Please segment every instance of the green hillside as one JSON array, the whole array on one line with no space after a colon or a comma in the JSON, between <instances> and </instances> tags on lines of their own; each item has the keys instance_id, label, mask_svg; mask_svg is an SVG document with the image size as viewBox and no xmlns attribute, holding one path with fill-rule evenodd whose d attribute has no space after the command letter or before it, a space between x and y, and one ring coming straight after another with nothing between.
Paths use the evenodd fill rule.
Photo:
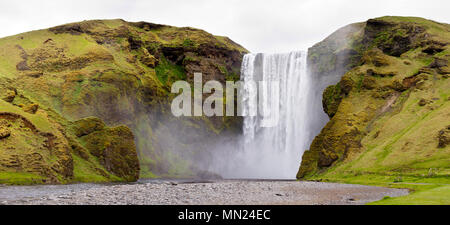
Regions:
<instances>
[{"instance_id":1,"label":"green hillside","mask_svg":"<svg viewBox=\"0 0 450 225\"><path fill-rule=\"evenodd\" d=\"M170 115L170 99L174 97L170 92L171 83L181 79L192 81L194 72L203 72L203 80L215 79L221 81L238 79L241 59L246 50L226 37L214 36L204 31L188 27L182 28L143 22L132 23L121 20L97 20L75 23L16 35L0 39L0 183L55 183L126 180L133 181L141 177L171 176L196 176L202 173L188 160L207 148L207 143L200 147L196 140L205 132L212 141L224 131L234 129L241 121L231 118L198 118L178 119ZM173 153L172 149L182 149L187 150ZM190 129L196 132L183 132ZM180 140L181 133L185 139Z\"/></svg>"},{"instance_id":2,"label":"green hillside","mask_svg":"<svg viewBox=\"0 0 450 225\"><path fill-rule=\"evenodd\" d=\"M446 196L450 196L448 185L450 184L450 55L450 25L413 17L384 17L370 20L364 23L353 24L343 28L309 50L309 58L311 69L316 76L324 76L328 73L343 73L341 81L337 84L329 87L324 91L323 100L324 109L331 119L313 142L309 150L305 152L297 177L301 179L344 182L411 188L418 192L406 197L395 199L386 199L378 203L449 204L450 200ZM443 197L426 200L427 193Z\"/></svg>"}]
</instances>

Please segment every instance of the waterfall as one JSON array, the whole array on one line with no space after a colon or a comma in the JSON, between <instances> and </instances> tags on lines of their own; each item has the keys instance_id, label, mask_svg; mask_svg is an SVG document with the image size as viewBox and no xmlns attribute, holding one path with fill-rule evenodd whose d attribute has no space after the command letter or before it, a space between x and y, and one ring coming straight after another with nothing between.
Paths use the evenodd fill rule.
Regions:
<instances>
[{"instance_id":1,"label":"waterfall","mask_svg":"<svg viewBox=\"0 0 450 225\"><path fill-rule=\"evenodd\" d=\"M219 174L226 178L287 179L294 179L301 163L303 152L308 149L313 139L329 120L322 107L322 92L329 85L337 83L341 76L340 73L314 77L307 72L307 52L298 51L280 54L251 53L244 56L241 69L241 81L244 85L240 88L240 105L244 117L243 128L243 135L239 143L231 143L226 141L219 143L215 147L215 157L210 166L209 170ZM257 94L250 84L255 82L266 84L257 87ZM271 119L267 120L267 111ZM258 114L252 114L255 110Z\"/></svg>"},{"instance_id":2,"label":"waterfall","mask_svg":"<svg viewBox=\"0 0 450 225\"><path fill-rule=\"evenodd\" d=\"M299 51L282 54L246 54L243 59L241 71L241 81L245 82L242 91L243 99L241 103L244 115L243 132L244 137L242 141L239 156L239 163L235 163L234 168L240 171L232 175L241 178L294 178L299 167L304 150L308 149L311 141L311 136L309 128L309 114L308 106L310 99L311 82L307 72L306 61L306 52ZM248 88L248 83L264 81L265 85L259 87L257 101L250 101L252 93ZM269 112L275 123L265 127L262 112ZM258 110L258 115L249 115L249 111Z\"/></svg>"},{"instance_id":3,"label":"waterfall","mask_svg":"<svg viewBox=\"0 0 450 225\"><path fill-rule=\"evenodd\" d=\"M256 163L262 166L254 168L260 172L254 171L250 168L246 168L252 178L294 178L299 166L303 152L310 143L310 136L308 128L308 104L310 85L310 80L306 71L306 52L291 52L283 54L248 54L244 56L241 72L241 79L245 84L250 81L263 81L267 83L259 89L258 107L252 101L244 101L242 106L244 112L256 107L260 111L256 116L245 114L243 127L244 143L241 150L247 155L252 157L248 163L251 165ZM277 122L270 127L265 127L260 123L264 119L260 112L268 112L275 116ZM249 99L245 95L249 93L244 90L243 99Z\"/></svg>"}]
</instances>

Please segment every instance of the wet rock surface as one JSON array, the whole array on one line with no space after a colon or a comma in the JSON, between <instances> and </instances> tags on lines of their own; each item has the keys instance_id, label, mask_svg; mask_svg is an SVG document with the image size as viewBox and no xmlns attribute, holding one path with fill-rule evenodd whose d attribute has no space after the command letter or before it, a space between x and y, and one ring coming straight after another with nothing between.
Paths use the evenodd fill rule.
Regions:
<instances>
[{"instance_id":1,"label":"wet rock surface","mask_svg":"<svg viewBox=\"0 0 450 225\"><path fill-rule=\"evenodd\" d=\"M0 187L0 204L26 204L61 205L98 204L105 205L158 204L168 205L177 204L192 204L196 205L211 204L237 204L241 205L264 204L362 204L369 202L379 200L386 196L394 197L409 194L406 189L393 189L380 187L346 184L311 182L285 181L262 181L238 180L204 181L156 180L151 180L130 184L105 185L95 184L56 185L48 186L8 186Z\"/></svg>"}]
</instances>

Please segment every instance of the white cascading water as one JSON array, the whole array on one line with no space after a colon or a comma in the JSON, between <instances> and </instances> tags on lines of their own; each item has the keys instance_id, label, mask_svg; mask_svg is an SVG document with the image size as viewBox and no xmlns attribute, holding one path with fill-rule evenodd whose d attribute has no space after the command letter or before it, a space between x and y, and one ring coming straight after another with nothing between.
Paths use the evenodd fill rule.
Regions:
<instances>
[{"instance_id":1,"label":"white cascading water","mask_svg":"<svg viewBox=\"0 0 450 225\"><path fill-rule=\"evenodd\" d=\"M301 163L303 152L308 149L313 139L320 131L329 119L322 109L322 93L327 86L335 84L340 80L342 73L332 73L320 76L311 76L307 70L307 52L299 51L280 54L251 53L244 56L241 69L241 80L244 84L240 91L241 99L239 103L244 114L243 135L239 143L231 141L225 141L215 144L215 156L208 166L207 170L214 172L225 178L283 179L294 179ZM263 117L260 113L267 111L273 113L278 120L275 126L267 126L267 117ZM265 81L265 88L258 87L258 94L251 90L249 83ZM249 113L256 110L258 114L252 117Z\"/></svg>"},{"instance_id":2,"label":"white cascading water","mask_svg":"<svg viewBox=\"0 0 450 225\"><path fill-rule=\"evenodd\" d=\"M245 116L243 127L244 139L234 167L234 171L239 170L239 172L233 172L231 176L238 178L293 179L298 170L304 150L308 149L311 139L309 128L308 107L310 96L311 81L307 73L306 61L307 52L299 51L282 54L248 54L244 56L241 71L241 80L244 81L242 107ZM263 89L259 89L259 104L250 101L252 92L248 90L247 84L251 81L265 81L266 85ZM273 127L267 127L263 125L264 118L261 116L261 112L269 112L279 120ZM258 116L251 116L245 113L254 110L257 106Z\"/></svg>"}]
</instances>

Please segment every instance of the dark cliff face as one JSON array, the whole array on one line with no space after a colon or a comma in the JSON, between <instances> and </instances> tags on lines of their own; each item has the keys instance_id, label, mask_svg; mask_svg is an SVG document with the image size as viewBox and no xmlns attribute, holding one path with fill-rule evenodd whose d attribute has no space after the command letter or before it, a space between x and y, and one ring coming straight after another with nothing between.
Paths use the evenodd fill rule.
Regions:
<instances>
[{"instance_id":1,"label":"dark cliff face","mask_svg":"<svg viewBox=\"0 0 450 225\"><path fill-rule=\"evenodd\" d=\"M343 28L309 50L309 64L311 73L317 80L339 77L333 85L327 87L323 92L322 105L330 120L312 142L309 151L305 151L297 177L301 179L310 178L325 179L338 176L373 174L399 174L415 176L423 173L433 167L444 170L440 160L448 159L450 155L448 146L442 150L439 146L438 134L448 125L449 99L449 60L450 26L421 18L399 17L383 17L369 20L364 23L353 24Z\"/></svg>"},{"instance_id":2,"label":"dark cliff face","mask_svg":"<svg viewBox=\"0 0 450 225\"><path fill-rule=\"evenodd\" d=\"M213 79L221 81L238 80L242 57L246 50L226 37L215 36L201 30L192 28L181 28L144 22L132 23L121 20L96 20L64 25L44 30L40 30L0 39L0 95L1 112L18 114L37 128L33 135L33 143L25 143L26 131L20 129L22 122L8 119L0 127L0 149L11 149L0 153L0 182L7 182L1 177L16 176L25 183L86 181L135 180L140 177L169 176L194 176L198 173L206 174L196 167L194 159L201 155L208 157L208 143L227 135L233 136L240 132L240 118L175 118L170 113L170 101L176 96L170 93L171 84L178 80L192 81L194 72L203 72L203 82ZM40 131L53 134L55 142L46 143ZM61 149L58 160L54 159L54 149ZM22 148L12 145L13 140L23 144ZM46 151L38 151L40 145ZM28 154L33 156L30 162Z\"/></svg>"}]
</instances>

